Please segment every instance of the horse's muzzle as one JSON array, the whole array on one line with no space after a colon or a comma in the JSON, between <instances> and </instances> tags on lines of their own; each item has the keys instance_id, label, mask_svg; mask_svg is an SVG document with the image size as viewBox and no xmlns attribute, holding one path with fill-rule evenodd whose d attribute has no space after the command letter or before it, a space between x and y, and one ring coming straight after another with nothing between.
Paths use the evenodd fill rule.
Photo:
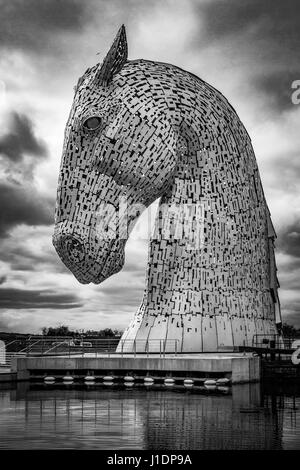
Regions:
<instances>
[{"instance_id":1,"label":"horse's muzzle","mask_svg":"<svg viewBox=\"0 0 300 470\"><path fill-rule=\"evenodd\" d=\"M74 275L81 283L86 283L93 282L93 276L90 275L90 269L94 262L91 258L89 247L89 241L82 227L78 227L68 221L64 221L56 224L52 240L54 247L63 263Z\"/></svg>"},{"instance_id":2,"label":"horse's muzzle","mask_svg":"<svg viewBox=\"0 0 300 470\"><path fill-rule=\"evenodd\" d=\"M124 263L124 242L120 243L113 240L96 240L88 236L88 231L84 232L84 228L75 226L67 221L56 224L52 240L54 247L65 266L70 270L80 283L86 284L91 283L99 284L122 268ZM85 233L81 237L79 233Z\"/></svg>"},{"instance_id":3,"label":"horse's muzzle","mask_svg":"<svg viewBox=\"0 0 300 470\"><path fill-rule=\"evenodd\" d=\"M81 240L76 237L72 235L63 235L60 237L54 237L53 240L54 245L59 255L63 259L68 259L72 263L78 264L84 261L85 257L85 249L84 244Z\"/></svg>"}]
</instances>

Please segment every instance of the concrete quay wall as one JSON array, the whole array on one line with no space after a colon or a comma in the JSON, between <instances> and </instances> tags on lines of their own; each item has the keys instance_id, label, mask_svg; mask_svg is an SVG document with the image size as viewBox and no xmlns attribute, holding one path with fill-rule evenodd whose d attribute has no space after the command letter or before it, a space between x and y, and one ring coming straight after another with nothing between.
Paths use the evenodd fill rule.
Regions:
<instances>
[{"instance_id":1,"label":"concrete quay wall","mask_svg":"<svg viewBox=\"0 0 300 470\"><path fill-rule=\"evenodd\" d=\"M176 377L177 373L189 377L198 376L200 372L204 376L211 374L216 374L225 375L230 378L232 383L243 383L260 381L261 373L260 357L250 355L218 354L198 354L164 356L166 357L140 355L132 356L123 356L115 354L109 357L106 355L95 357L57 357L53 356L49 357L45 356L35 357L15 358L12 362L12 372L17 372L17 380L29 380L31 375L35 375L35 371L49 373L56 371L93 371L100 374L110 371L117 373L122 372L126 373L130 371L139 375L139 370L143 375L146 372L152 373L157 371Z\"/></svg>"}]
</instances>

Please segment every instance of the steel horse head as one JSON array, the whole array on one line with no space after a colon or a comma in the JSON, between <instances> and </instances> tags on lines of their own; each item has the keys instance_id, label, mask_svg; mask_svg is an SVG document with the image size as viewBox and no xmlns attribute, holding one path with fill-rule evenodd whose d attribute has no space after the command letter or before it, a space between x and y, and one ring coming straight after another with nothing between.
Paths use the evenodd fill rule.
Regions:
<instances>
[{"instance_id":1,"label":"steel horse head","mask_svg":"<svg viewBox=\"0 0 300 470\"><path fill-rule=\"evenodd\" d=\"M156 220L155 237L151 240L144 299L133 321L124 334L124 338L149 342L153 339L178 341L178 351L210 351L226 346L250 344L254 335L273 334L281 321L273 243L275 235L264 195L250 138L235 111L221 93L194 75L172 65L144 60L128 60L125 29L122 25L103 63L87 70L77 83L73 104L66 128L59 182L53 243L61 259L81 283L100 283L123 267L126 241L140 213L159 197L160 208L180 205L179 212L165 211ZM180 214L184 214L184 228L179 237L174 235ZM201 232L200 244L187 244L187 238ZM163 224L171 226L171 235L162 236ZM124 199L128 210L120 210Z\"/></svg>"},{"instance_id":2,"label":"steel horse head","mask_svg":"<svg viewBox=\"0 0 300 470\"><path fill-rule=\"evenodd\" d=\"M154 96L150 85L147 80L147 71L142 69L142 61L127 62L127 43L124 25L119 31L110 50L102 63L88 70L78 81L72 108L66 127L62 161L59 182L53 242L59 256L81 283L99 283L122 268L124 261L124 248L126 240L135 222L141 211L137 209L127 214L126 220L128 227L120 233L119 227L125 221L108 210L103 209L106 202L118 209L120 200L125 197L128 207L147 207L166 191L176 164L176 136L168 115L168 104L160 95Z\"/></svg>"}]
</instances>

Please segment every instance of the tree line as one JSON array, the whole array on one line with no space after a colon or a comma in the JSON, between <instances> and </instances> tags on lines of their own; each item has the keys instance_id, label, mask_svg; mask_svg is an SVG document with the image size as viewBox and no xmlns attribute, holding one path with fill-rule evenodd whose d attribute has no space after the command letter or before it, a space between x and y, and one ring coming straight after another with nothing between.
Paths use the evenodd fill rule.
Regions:
<instances>
[{"instance_id":1,"label":"tree line","mask_svg":"<svg viewBox=\"0 0 300 470\"><path fill-rule=\"evenodd\" d=\"M296 327L292 325L287 323L283 323L282 328L282 332L284 337L287 337L296 338L300 337L300 328L296 328Z\"/></svg>"},{"instance_id":2,"label":"tree line","mask_svg":"<svg viewBox=\"0 0 300 470\"><path fill-rule=\"evenodd\" d=\"M57 327L42 327L42 334L45 336L51 336L49 337L58 336L81 337L107 338L119 338L122 334L122 330L116 329L107 328L99 330L74 330L70 329L67 325L61 325Z\"/></svg>"},{"instance_id":3,"label":"tree line","mask_svg":"<svg viewBox=\"0 0 300 470\"><path fill-rule=\"evenodd\" d=\"M73 330L65 325L61 325L56 327L42 327L42 334L50 337L57 336L82 337L105 338L118 338L122 335L123 331L119 329L115 329L107 328L99 330ZM293 325L287 323L283 323L282 328L283 336L286 338L300 338L300 328L298 328ZM31 336L31 334L27 333L0 332L0 340L7 342L18 339L25 339Z\"/></svg>"}]
</instances>

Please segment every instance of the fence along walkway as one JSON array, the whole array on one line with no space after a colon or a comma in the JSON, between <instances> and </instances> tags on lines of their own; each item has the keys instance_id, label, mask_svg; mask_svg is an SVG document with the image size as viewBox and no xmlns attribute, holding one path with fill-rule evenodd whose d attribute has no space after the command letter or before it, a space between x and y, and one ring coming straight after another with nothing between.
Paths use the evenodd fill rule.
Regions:
<instances>
[{"instance_id":1,"label":"fence along walkway","mask_svg":"<svg viewBox=\"0 0 300 470\"><path fill-rule=\"evenodd\" d=\"M24 340L16 339L5 344L5 352L0 355L0 367L10 367L12 357L43 356L89 356L112 355L117 354L122 355L136 355L140 353L149 354L155 354L162 356L171 352L176 355L179 353L179 347L178 340L121 340L118 338L87 338L32 336ZM291 347L295 338L286 338L283 340L275 335L254 335L252 343L252 347L238 348L239 352L244 349L249 352L253 351L257 353L268 354L275 353L284 355L286 354L291 355L293 351ZM227 350L223 349L215 352L235 352L233 348Z\"/></svg>"},{"instance_id":2,"label":"fence along walkway","mask_svg":"<svg viewBox=\"0 0 300 470\"><path fill-rule=\"evenodd\" d=\"M23 340L17 339L6 343L0 355L0 368L3 369L10 367L12 358L17 357L21 357L47 355L83 355L88 353L96 355L102 353L114 353L119 342L119 338L106 338L100 339L91 338L87 339L83 338L61 337L51 337L33 336Z\"/></svg>"},{"instance_id":3,"label":"fence along walkway","mask_svg":"<svg viewBox=\"0 0 300 470\"><path fill-rule=\"evenodd\" d=\"M5 365L10 365L11 359L15 357L42 356L95 356L112 355L116 354L121 355L135 355L140 353L149 354L154 353L163 356L169 352L177 355L178 347L178 340L158 340L154 339L150 340L121 340L118 338L83 338L59 337L32 337L27 340L25 345L22 343L20 349L15 351L17 343L14 341L7 344L7 348ZM14 351L8 350L14 345Z\"/></svg>"}]
</instances>

